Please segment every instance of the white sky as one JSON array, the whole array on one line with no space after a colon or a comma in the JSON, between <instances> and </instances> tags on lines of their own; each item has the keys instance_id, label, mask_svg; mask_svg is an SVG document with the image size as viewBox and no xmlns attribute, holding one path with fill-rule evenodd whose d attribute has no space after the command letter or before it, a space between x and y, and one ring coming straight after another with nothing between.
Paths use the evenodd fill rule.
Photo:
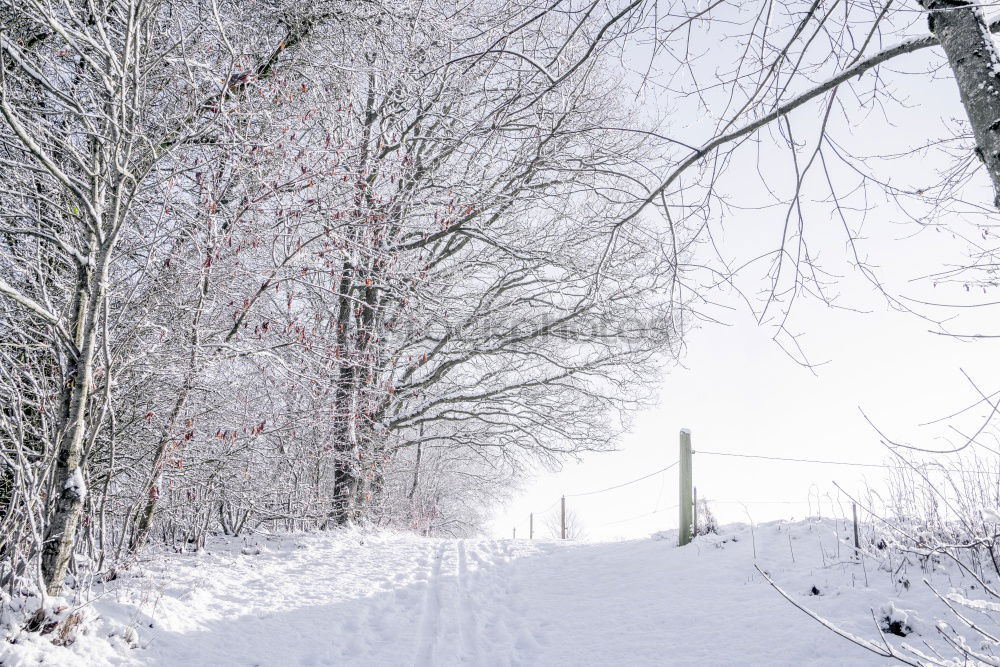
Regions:
<instances>
[{"instance_id":1,"label":"white sky","mask_svg":"<svg viewBox=\"0 0 1000 667\"><path fill-rule=\"evenodd\" d=\"M680 428L691 428L694 450L694 480L700 496L723 501L740 500L748 505L720 504L713 508L721 521L746 521L748 511L754 521L803 516L810 512L809 498L836 492L832 480L853 493L867 481L878 486L882 470L697 455L698 449L777 456L877 463L885 462L890 456L859 411L859 406L891 436L925 432L922 444L942 446L932 439L942 429L915 425L951 413L974 401L975 393L958 369L963 368L988 392L997 388L989 383L1000 368L1000 359L990 343L971 344L930 334L917 318L900 314L863 315L829 311L812 317L808 341L812 349L829 353L831 362L817 370L818 377L789 360L747 315L730 327L707 327L690 335L686 368L666 371L658 406L640 415L618 452L591 454L555 473L538 475L521 495L499 512L492 533L506 537L517 524L520 536L527 536L527 516L554 503L560 495L584 492L640 477L677 460ZM611 525L604 525L678 504L677 469L611 492L567 500L591 538L635 537L678 525L676 509ZM831 514L830 499L823 499L823 514Z\"/></svg>"},{"instance_id":2,"label":"white sky","mask_svg":"<svg viewBox=\"0 0 1000 667\"><path fill-rule=\"evenodd\" d=\"M541 511L557 503L560 496L603 488L648 474L677 460L679 429L691 428L694 449L872 463L886 463L891 456L858 410L863 409L888 436L927 446L946 447L937 437L946 433L946 425L917 426L964 408L979 398L962 369L988 394L999 389L1000 342L966 342L929 333L930 325L916 316L890 311L868 283L845 263L844 233L820 206L810 219L813 249L820 251L828 268L845 277L836 283L843 305L870 310L867 314L833 309L808 299L797 302L791 328L804 334L801 341L813 362L830 360L813 373L790 360L771 339L773 329L759 325L732 294L721 297L736 309L726 318L730 326L706 325L688 334L684 367L664 368L658 406L639 414L618 452L587 455L554 473L539 472L514 499L498 510L491 529L493 535L528 537L528 513L535 512L536 535L545 531ZM867 483L879 487L884 470L727 458L695 454L693 469L699 496L725 501L712 507L722 522L799 517L813 513L821 496L823 514L837 513L835 481L853 494ZM945 232L930 230L910 239L913 228L896 225L897 210L877 208L866 222L864 247L893 291L904 295L941 302L973 303L993 300L995 294L967 293L962 286L909 282L960 259L963 246ZM566 500L590 538L638 537L676 525L678 494L677 469L611 492ZM893 117L895 127L870 116L852 131L854 144L887 151L933 135L962 114L954 82L897 76L886 78L914 107ZM774 244L774 231L783 211L743 212L728 222L723 247L730 257L746 256ZM1000 334L988 309L964 309L954 331ZM934 180L934 163L917 160L889 166L890 176ZM763 153L770 179L789 179L785 156ZM759 185L743 177L730 187L736 195L752 198ZM989 408L970 411L961 425L970 433ZM928 56L901 61L900 65L918 70ZM763 287L752 274L743 287L755 293ZM848 514L851 501L841 498Z\"/></svg>"}]
</instances>

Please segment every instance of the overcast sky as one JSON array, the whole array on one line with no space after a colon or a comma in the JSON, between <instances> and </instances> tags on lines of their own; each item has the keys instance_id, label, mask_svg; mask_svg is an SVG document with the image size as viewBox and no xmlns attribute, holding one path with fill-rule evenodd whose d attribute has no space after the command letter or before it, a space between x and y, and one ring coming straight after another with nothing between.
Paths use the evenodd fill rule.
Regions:
<instances>
[{"instance_id":1,"label":"overcast sky","mask_svg":"<svg viewBox=\"0 0 1000 667\"><path fill-rule=\"evenodd\" d=\"M814 374L790 361L747 315L730 327L706 327L690 335L685 367L666 371L659 405L641 414L618 452L589 455L556 473L539 475L496 519L493 533L507 536L514 525L526 536L528 514L546 508L563 494L581 493L642 476L677 460L679 429L691 428L694 449L799 458L878 463L892 458L858 409L862 407L884 432L900 439L945 448L935 437L943 433L941 426L918 427L920 423L950 414L977 398L959 369L965 369L984 388L994 389L1000 361L989 343L969 344L931 334L915 317L898 314L861 315L841 312L819 312L807 338L813 348L828 353L831 360ZM837 494L833 480L851 492L861 491L865 481L878 486L882 470L721 457L694 454L694 477L700 496L721 501L743 501L747 506L726 502L713 506L722 521L747 520L747 510L755 521L806 515L817 495ZM677 526L677 510L661 511L678 503L677 469L615 491L568 500L591 537L642 536L654 530ZM824 498L823 514L831 514L830 500ZM661 512L629 521L621 520L655 511Z\"/></svg>"}]
</instances>

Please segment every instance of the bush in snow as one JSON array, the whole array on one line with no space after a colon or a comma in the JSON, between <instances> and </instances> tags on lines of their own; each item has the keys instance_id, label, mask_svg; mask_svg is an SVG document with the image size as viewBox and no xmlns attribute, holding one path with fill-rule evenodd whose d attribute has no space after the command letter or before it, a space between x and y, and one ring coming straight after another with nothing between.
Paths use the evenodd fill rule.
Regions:
<instances>
[{"instance_id":1,"label":"bush in snow","mask_svg":"<svg viewBox=\"0 0 1000 667\"><path fill-rule=\"evenodd\" d=\"M858 503L876 520L861 524L867 534L861 544L862 562L876 562L878 571L889 577L900 593L920 583L930 589L938 604L921 610L932 618L935 632L955 651L953 656L929 653L906 642L900 648L885 640L884 635L905 636L930 632L911 610L902 610L889 601L872 614L883 637L869 640L847 632L824 620L826 626L867 649L906 664L948 667L960 665L1000 665L1000 632L994 614L1000 611L1000 480L997 462L969 455L946 462L938 460L920 460L899 456L891 471L887 492L871 491L866 501Z\"/></svg>"},{"instance_id":2,"label":"bush in snow","mask_svg":"<svg viewBox=\"0 0 1000 667\"><path fill-rule=\"evenodd\" d=\"M716 519L709 507L707 499L699 499L696 508L696 535L718 534L718 524Z\"/></svg>"},{"instance_id":3,"label":"bush in snow","mask_svg":"<svg viewBox=\"0 0 1000 667\"><path fill-rule=\"evenodd\" d=\"M897 608L891 601L881 608L880 625L880 630L899 636L904 637L910 634L913 630L908 621L908 615L905 611Z\"/></svg>"}]
</instances>

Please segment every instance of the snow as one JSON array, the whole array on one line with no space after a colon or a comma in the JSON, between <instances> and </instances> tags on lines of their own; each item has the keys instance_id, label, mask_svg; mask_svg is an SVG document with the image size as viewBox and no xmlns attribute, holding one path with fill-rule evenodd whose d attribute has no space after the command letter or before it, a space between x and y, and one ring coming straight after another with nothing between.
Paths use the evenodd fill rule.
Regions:
<instances>
[{"instance_id":1,"label":"snow","mask_svg":"<svg viewBox=\"0 0 1000 667\"><path fill-rule=\"evenodd\" d=\"M85 499L87 491L87 488L83 477L81 468L77 466L69 476L64 485L64 489L71 490L73 491L75 496L81 501Z\"/></svg>"},{"instance_id":2,"label":"snow","mask_svg":"<svg viewBox=\"0 0 1000 667\"><path fill-rule=\"evenodd\" d=\"M906 575L918 582L924 572L880 571L872 558L865 565L853 560L845 522L815 520L730 526L679 549L674 531L634 541L580 543L536 540L438 539L355 530L286 536L214 539L206 552L160 554L110 584L91 602L87 632L69 647L54 647L43 637L21 633L12 644L0 641L0 664L115 665L569 665L592 664L665 665L882 665L885 660L831 633L778 595L754 568L754 562L803 605L850 632L881 642L874 615L880 613L915 629L908 638L885 635L894 645L937 643L933 619L926 612L934 598L925 586L900 584ZM956 574L940 580L957 587Z\"/></svg>"}]
</instances>

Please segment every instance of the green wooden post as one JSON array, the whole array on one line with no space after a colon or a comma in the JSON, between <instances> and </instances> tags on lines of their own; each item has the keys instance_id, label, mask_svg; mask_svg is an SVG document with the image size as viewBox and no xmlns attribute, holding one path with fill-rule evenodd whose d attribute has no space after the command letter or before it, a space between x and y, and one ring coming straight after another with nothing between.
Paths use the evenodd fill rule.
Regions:
<instances>
[{"instance_id":1,"label":"green wooden post","mask_svg":"<svg viewBox=\"0 0 1000 667\"><path fill-rule=\"evenodd\" d=\"M688 429L682 429L680 433L679 479L679 545L683 546L689 543L692 538L693 517L692 460L691 434Z\"/></svg>"}]
</instances>

